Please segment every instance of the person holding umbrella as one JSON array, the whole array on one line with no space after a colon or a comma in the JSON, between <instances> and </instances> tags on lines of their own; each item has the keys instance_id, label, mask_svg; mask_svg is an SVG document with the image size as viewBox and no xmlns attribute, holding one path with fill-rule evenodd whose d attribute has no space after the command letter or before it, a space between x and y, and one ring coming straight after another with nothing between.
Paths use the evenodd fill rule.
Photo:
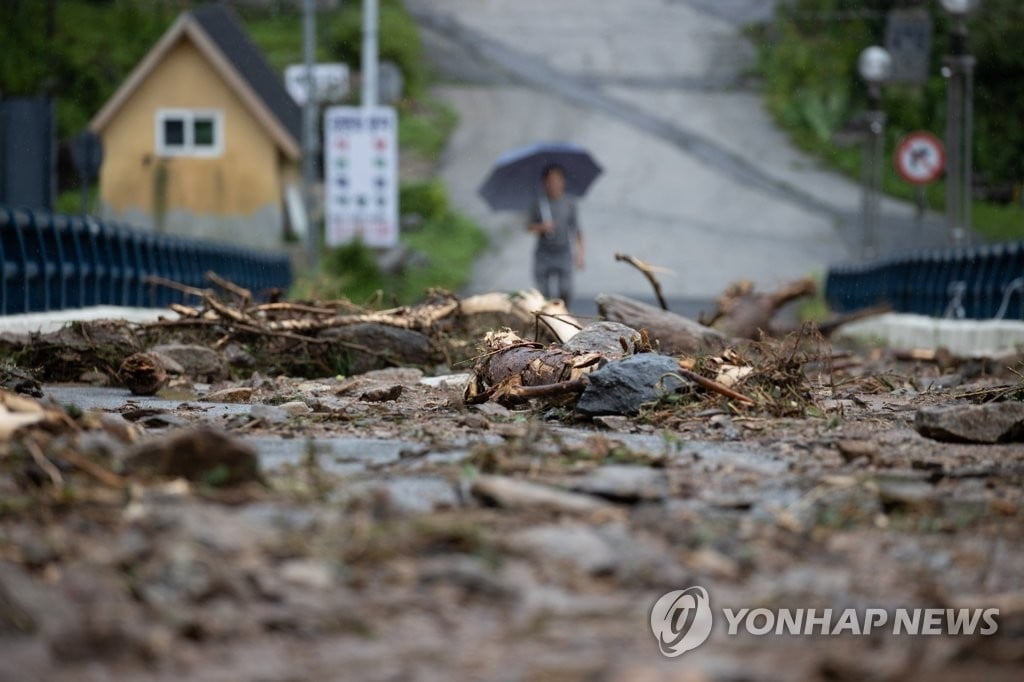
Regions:
<instances>
[{"instance_id":1,"label":"person holding umbrella","mask_svg":"<svg viewBox=\"0 0 1024 682\"><path fill-rule=\"evenodd\" d=\"M573 267L584 269L584 240L578 224L575 199L565 193L565 170L559 164L549 164L542 171L543 192L538 196L530 214L528 230L538 236L534 256L533 272L537 287L546 298L552 298L554 291L569 306L573 289ZM552 280L558 283L553 288Z\"/></svg>"},{"instance_id":2,"label":"person holding umbrella","mask_svg":"<svg viewBox=\"0 0 1024 682\"><path fill-rule=\"evenodd\" d=\"M529 216L527 229L538 237L534 255L534 275L538 289L549 299L556 292L568 305L572 296L574 267L582 269L584 265L584 242L577 218L576 198L584 195L603 170L586 148L568 142L548 142L533 144L508 151L499 158L479 191L492 209L526 211Z\"/></svg>"}]
</instances>

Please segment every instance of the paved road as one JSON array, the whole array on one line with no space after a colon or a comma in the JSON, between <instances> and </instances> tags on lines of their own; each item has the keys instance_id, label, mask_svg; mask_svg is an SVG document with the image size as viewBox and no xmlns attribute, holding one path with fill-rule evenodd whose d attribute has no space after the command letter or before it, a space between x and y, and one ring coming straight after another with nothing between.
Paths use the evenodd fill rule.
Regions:
<instances>
[{"instance_id":1,"label":"paved road","mask_svg":"<svg viewBox=\"0 0 1024 682\"><path fill-rule=\"evenodd\" d=\"M581 298L609 290L630 294L646 294L646 284L637 273L611 259L614 251L628 252L676 271L664 281L670 298L703 300L714 296L729 282L742 276L768 286L853 257L857 250L859 189L856 184L818 167L815 161L795 151L773 126L747 76L755 55L738 31L743 22L765 17L769 3L752 0L630 0L561 0L556 4L540 0L409 0L409 6L421 24L429 54L447 82L437 90L461 115L441 169L456 205L480 221L492 235L492 247L478 264L472 290L513 289L528 285L531 241L523 232L521 216L490 212L475 192L496 157L507 148L541 139L570 139L591 147L607 170L582 206L581 215L588 239L588 266L577 281ZM932 216L921 235L914 235L911 206L887 200L882 207L891 226L881 235L888 249L941 240L938 221Z\"/></svg>"}]
</instances>

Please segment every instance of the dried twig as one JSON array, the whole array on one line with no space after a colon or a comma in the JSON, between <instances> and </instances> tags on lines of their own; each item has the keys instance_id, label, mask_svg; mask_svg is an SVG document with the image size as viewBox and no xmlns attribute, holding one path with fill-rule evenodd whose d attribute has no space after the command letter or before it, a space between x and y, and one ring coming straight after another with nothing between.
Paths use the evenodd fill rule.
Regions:
<instances>
[{"instance_id":1,"label":"dried twig","mask_svg":"<svg viewBox=\"0 0 1024 682\"><path fill-rule=\"evenodd\" d=\"M628 263L640 271L647 279L651 284L660 306L662 310L669 310L662 292L662 288L654 273L657 272L672 272L666 269L651 265L630 255L621 253L615 253L615 260Z\"/></svg>"},{"instance_id":2,"label":"dried twig","mask_svg":"<svg viewBox=\"0 0 1024 682\"><path fill-rule=\"evenodd\" d=\"M681 368L677 370L680 375L696 383L704 388L729 398L735 400L751 405L756 404L754 400L718 382L703 376L689 369Z\"/></svg>"},{"instance_id":3,"label":"dried twig","mask_svg":"<svg viewBox=\"0 0 1024 682\"><path fill-rule=\"evenodd\" d=\"M55 465L48 459L37 444L27 437L24 441L24 446L35 462L47 475L55 486L59 487L63 487L64 483L62 475Z\"/></svg>"},{"instance_id":4,"label":"dried twig","mask_svg":"<svg viewBox=\"0 0 1024 682\"><path fill-rule=\"evenodd\" d=\"M209 290L205 290L179 283L179 282L154 275L150 275L143 278L144 283L180 291L188 295L194 296L202 299L210 293Z\"/></svg>"},{"instance_id":5,"label":"dried twig","mask_svg":"<svg viewBox=\"0 0 1024 682\"><path fill-rule=\"evenodd\" d=\"M96 463L71 449L66 449L60 453L60 457L72 465L106 485L111 487L120 488L124 487L124 479L120 476Z\"/></svg>"},{"instance_id":6,"label":"dried twig","mask_svg":"<svg viewBox=\"0 0 1024 682\"><path fill-rule=\"evenodd\" d=\"M246 308L253 298L252 292L230 281L223 278L213 271L206 271L205 276L209 281L225 290L234 294L240 298L242 302L242 307Z\"/></svg>"}]
</instances>

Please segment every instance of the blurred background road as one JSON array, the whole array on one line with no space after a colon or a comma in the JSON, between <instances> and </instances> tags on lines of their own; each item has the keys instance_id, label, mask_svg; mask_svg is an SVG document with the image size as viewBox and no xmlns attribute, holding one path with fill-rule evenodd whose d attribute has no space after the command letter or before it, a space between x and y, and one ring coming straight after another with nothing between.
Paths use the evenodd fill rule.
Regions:
<instances>
[{"instance_id":1,"label":"blurred background road","mask_svg":"<svg viewBox=\"0 0 1024 682\"><path fill-rule=\"evenodd\" d=\"M436 92L459 112L460 122L443 160L441 172L455 207L476 219L490 232L491 246L476 266L471 291L530 287L531 237L524 232L522 215L490 212L475 192L494 161L503 150L538 140L570 140L590 148L606 169L580 208L587 244L587 268L577 277L577 310L590 313L592 295L609 290L650 300L647 282L635 271L611 258L619 250L676 271L662 279L674 311L691 315L733 279L748 278L765 287L823 269L828 263L852 259L859 251L859 184L823 169L814 160L794 149L763 109L751 72L755 50L741 33L744 24L769 18L773 3L765 0L561 0L555 4L544 0L409 0L408 5L422 27L427 51L443 82ZM881 208L888 228L879 237L884 251L943 243L942 221L930 215L922 230L915 226L911 204L885 199Z\"/></svg>"}]
</instances>

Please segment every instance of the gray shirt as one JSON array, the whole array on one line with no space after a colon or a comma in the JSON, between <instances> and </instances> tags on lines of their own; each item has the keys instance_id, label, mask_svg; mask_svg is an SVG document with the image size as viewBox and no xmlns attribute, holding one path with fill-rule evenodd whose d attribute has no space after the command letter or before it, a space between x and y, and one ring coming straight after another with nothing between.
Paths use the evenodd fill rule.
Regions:
<instances>
[{"instance_id":1,"label":"gray shirt","mask_svg":"<svg viewBox=\"0 0 1024 682\"><path fill-rule=\"evenodd\" d=\"M530 214L530 224L543 222L549 218L554 225L554 230L550 233L538 235L536 250L536 255L564 255L570 252L574 241L579 233L577 218L576 202L574 198L564 195L558 199L551 199L543 194L534 204Z\"/></svg>"}]
</instances>

